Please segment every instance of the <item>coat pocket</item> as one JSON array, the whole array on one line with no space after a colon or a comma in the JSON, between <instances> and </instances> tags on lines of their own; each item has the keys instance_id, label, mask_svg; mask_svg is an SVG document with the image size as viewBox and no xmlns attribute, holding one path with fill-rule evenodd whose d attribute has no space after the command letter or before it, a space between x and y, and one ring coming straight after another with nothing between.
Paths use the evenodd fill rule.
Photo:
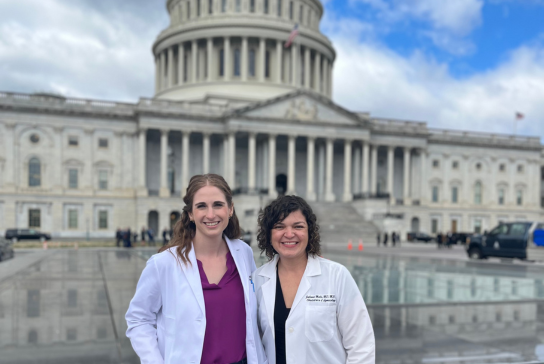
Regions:
<instances>
[{"instance_id":1,"label":"coat pocket","mask_svg":"<svg viewBox=\"0 0 544 364\"><path fill-rule=\"evenodd\" d=\"M310 342L318 342L330 340L333 336L337 326L336 317L336 306L307 306L305 314L305 335Z\"/></svg>"}]
</instances>

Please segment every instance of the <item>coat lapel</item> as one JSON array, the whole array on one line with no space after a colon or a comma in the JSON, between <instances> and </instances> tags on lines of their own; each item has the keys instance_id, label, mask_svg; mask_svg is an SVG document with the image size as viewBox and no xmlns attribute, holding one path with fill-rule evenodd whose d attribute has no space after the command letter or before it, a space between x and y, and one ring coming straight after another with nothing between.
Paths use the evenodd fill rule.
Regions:
<instances>
[{"instance_id":1,"label":"coat lapel","mask_svg":"<svg viewBox=\"0 0 544 364\"><path fill-rule=\"evenodd\" d=\"M245 260L240 251L240 247L236 246L232 241L225 236L225 240L227 244L236 266L243 286L245 298L246 306L249 304L249 283L250 275L248 275L249 270L246 264Z\"/></svg>"},{"instance_id":2,"label":"coat lapel","mask_svg":"<svg viewBox=\"0 0 544 364\"><path fill-rule=\"evenodd\" d=\"M275 255L273 260L265 264L264 268L260 271L259 275L269 279L261 286L261 291L263 295L263 299L267 315L268 322L271 328L274 337L275 337L274 318L275 301L276 287L276 268L278 260L278 255Z\"/></svg>"},{"instance_id":3,"label":"coat lapel","mask_svg":"<svg viewBox=\"0 0 544 364\"><path fill-rule=\"evenodd\" d=\"M318 258L308 257L307 265L296 294L291 311L292 312L296 307L304 298L311 287L311 283L309 277L321 274L320 264Z\"/></svg>"},{"instance_id":4,"label":"coat lapel","mask_svg":"<svg viewBox=\"0 0 544 364\"><path fill-rule=\"evenodd\" d=\"M196 256L194 249L194 247L191 247L191 251L189 253L189 258L190 264L182 264L182 269L192 290L199 305L202 311L203 315L205 315L205 305L202 287Z\"/></svg>"}]
</instances>

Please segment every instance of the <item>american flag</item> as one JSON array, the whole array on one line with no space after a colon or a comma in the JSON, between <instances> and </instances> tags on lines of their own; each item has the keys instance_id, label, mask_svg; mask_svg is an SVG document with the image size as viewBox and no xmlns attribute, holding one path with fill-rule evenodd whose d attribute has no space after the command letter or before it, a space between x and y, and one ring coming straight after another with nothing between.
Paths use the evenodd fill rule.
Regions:
<instances>
[{"instance_id":1,"label":"american flag","mask_svg":"<svg viewBox=\"0 0 544 364\"><path fill-rule=\"evenodd\" d=\"M294 27L290 34L286 43L285 44L285 48L289 48L293 42L293 40L297 37L298 33L298 22Z\"/></svg>"},{"instance_id":2,"label":"american flag","mask_svg":"<svg viewBox=\"0 0 544 364\"><path fill-rule=\"evenodd\" d=\"M524 114L520 112L516 112L515 116L516 120L520 120L524 118Z\"/></svg>"}]
</instances>

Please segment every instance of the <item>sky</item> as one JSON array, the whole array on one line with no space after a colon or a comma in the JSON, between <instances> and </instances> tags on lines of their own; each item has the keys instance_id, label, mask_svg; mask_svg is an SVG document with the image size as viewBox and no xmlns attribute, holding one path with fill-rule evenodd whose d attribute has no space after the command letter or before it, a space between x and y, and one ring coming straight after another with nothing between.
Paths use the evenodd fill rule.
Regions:
<instances>
[{"instance_id":1,"label":"sky","mask_svg":"<svg viewBox=\"0 0 544 364\"><path fill-rule=\"evenodd\" d=\"M333 72L334 82L333 101L352 111L370 112L372 116L426 122L429 127L537 136L544 139L544 0L323 0L325 11L320 30L332 41L337 53ZM141 97L152 97L154 89L154 65L151 46L159 32L169 25L164 0L0 0L0 90L11 92L52 92L74 97L135 102ZM523 113L524 118L515 123L515 112Z\"/></svg>"}]
</instances>

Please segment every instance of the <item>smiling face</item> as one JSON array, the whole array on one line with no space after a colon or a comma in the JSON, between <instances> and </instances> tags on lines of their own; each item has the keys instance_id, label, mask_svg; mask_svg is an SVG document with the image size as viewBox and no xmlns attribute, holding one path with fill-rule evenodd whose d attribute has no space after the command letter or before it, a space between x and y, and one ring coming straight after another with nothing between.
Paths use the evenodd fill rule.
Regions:
<instances>
[{"instance_id":1,"label":"smiling face","mask_svg":"<svg viewBox=\"0 0 544 364\"><path fill-rule=\"evenodd\" d=\"M305 217L300 210L298 210L291 213L282 221L275 224L271 231L271 242L273 247L278 253L281 259L305 259L307 255L306 248L308 245L308 225Z\"/></svg>"},{"instance_id":2,"label":"smiling face","mask_svg":"<svg viewBox=\"0 0 544 364\"><path fill-rule=\"evenodd\" d=\"M195 224L196 228L195 239L214 239L221 238L224 231L228 225L230 216L233 214L233 206L229 207L224 195L218 187L208 185L203 187L196 192L193 199L192 212L188 215Z\"/></svg>"}]
</instances>

